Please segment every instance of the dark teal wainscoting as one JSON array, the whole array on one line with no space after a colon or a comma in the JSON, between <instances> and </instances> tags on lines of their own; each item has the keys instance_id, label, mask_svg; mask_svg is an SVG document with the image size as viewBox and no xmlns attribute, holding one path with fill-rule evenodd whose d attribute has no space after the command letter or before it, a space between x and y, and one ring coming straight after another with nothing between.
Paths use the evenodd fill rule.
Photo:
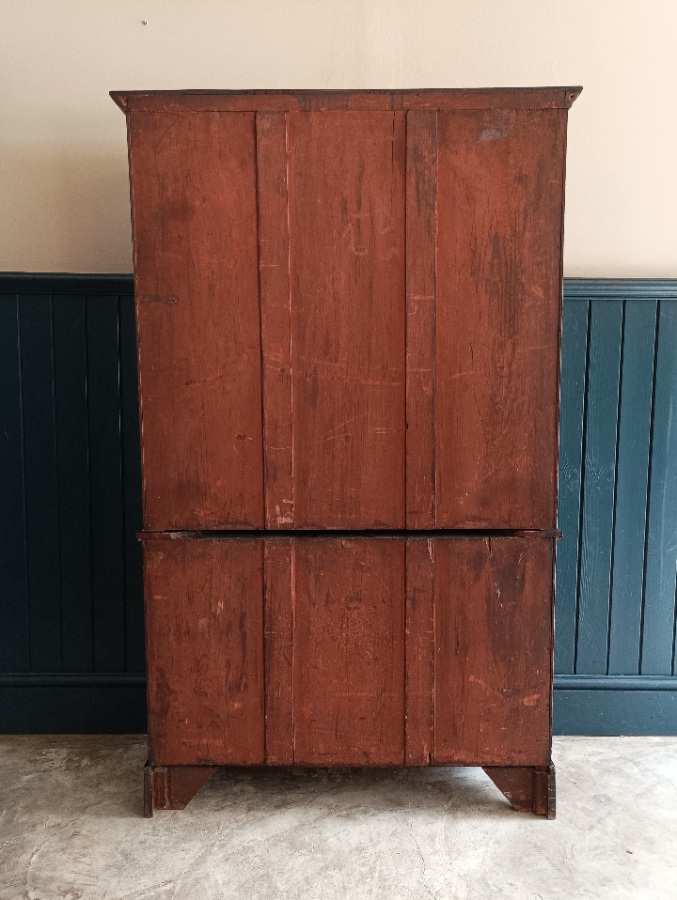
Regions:
<instances>
[{"instance_id":1,"label":"dark teal wainscoting","mask_svg":"<svg viewBox=\"0 0 677 900\"><path fill-rule=\"evenodd\" d=\"M140 527L140 472L132 288L131 277L0 274L0 498L0 732L133 732L145 729L141 560L135 533ZM677 545L677 280L573 280L565 283L562 386L560 526L564 534L558 549L554 728L557 733L623 734L627 733L677 734L677 672L675 668L675 604Z\"/></svg>"},{"instance_id":2,"label":"dark teal wainscoting","mask_svg":"<svg viewBox=\"0 0 677 900\"><path fill-rule=\"evenodd\" d=\"M554 728L558 733L636 733L677 734L677 687L675 651L675 618L677 542L677 280L573 280L566 281L563 326L559 525L564 534L558 546L557 576Z\"/></svg>"}]
</instances>

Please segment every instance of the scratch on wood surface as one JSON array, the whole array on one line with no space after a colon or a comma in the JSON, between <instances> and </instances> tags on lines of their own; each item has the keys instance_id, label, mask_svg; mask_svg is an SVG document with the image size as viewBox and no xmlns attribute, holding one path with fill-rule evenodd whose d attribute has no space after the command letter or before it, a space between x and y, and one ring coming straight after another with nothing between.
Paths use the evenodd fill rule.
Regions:
<instances>
[{"instance_id":1,"label":"scratch on wood surface","mask_svg":"<svg viewBox=\"0 0 677 900\"><path fill-rule=\"evenodd\" d=\"M321 440L327 436L332 434L336 432L340 429L367 416L367 413L364 413L357 416L344 421L334 426L322 436Z\"/></svg>"},{"instance_id":2,"label":"scratch on wood surface","mask_svg":"<svg viewBox=\"0 0 677 900\"><path fill-rule=\"evenodd\" d=\"M449 376L448 380L451 381L461 378L465 377L469 377L486 374L484 370L472 369L456 372Z\"/></svg>"}]
</instances>

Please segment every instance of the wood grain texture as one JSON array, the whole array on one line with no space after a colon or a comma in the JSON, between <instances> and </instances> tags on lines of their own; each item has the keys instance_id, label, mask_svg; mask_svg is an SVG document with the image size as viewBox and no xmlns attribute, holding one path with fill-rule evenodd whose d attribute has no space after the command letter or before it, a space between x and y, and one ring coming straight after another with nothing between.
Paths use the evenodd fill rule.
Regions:
<instances>
[{"instance_id":1,"label":"wood grain texture","mask_svg":"<svg viewBox=\"0 0 677 900\"><path fill-rule=\"evenodd\" d=\"M552 583L553 541L547 538L531 537L527 538L463 538L435 541L435 764L544 765L550 764L550 728L552 669Z\"/></svg>"},{"instance_id":2,"label":"wood grain texture","mask_svg":"<svg viewBox=\"0 0 677 900\"><path fill-rule=\"evenodd\" d=\"M149 737L152 763L160 765L256 764L264 762L263 581L262 541L254 540L151 539L144 541L144 559L148 668Z\"/></svg>"},{"instance_id":3,"label":"wood grain texture","mask_svg":"<svg viewBox=\"0 0 677 900\"><path fill-rule=\"evenodd\" d=\"M440 112L438 119L438 208L436 370L436 526L454 528L550 528L555 526L558 385L561 286L561 233L566 113L559 111L506 110L481 112Z\"/></svg>"},{"instance_id":4,"label":"wood grain texture","mask_svg":"<svg viewBox=\"0 0 677 900\"><path fill-rule=\"evenodd\" d=\"M434 549L436 542L430 538L407 539L406 546L406 616L405 641L406 687L405 765L429 765L432 759L434 738L435 641L434 634Z\"/></svg>"},{"instance_id":5,"label":"wood grain texture","mask_svg":"<svg viewBox=\"0 0 677 900\"><path fill-rule=\"evenodd\" d=\"M228 762L319 765L483 764L521 806L546 811L551 727L553 558L556 494L565 114L578 90L559 88L534 91L196 92L114 95L129 115L136 250L146 529L196 529L181 539L147 538L145 546L152 763L173 767ZM512 536L478 536L478 532L510 528Z\"/></svg>"},{"instance_id":6,"label":"wood grain texture","mask_svg":"<svg viewBox=\"0 0 677 900\"><path fill-rule=\"evenodd\" d=\"M408 528L435 528L435 375L437 192L437 111L415 110L407 114L406 221L406 340L407 348L406 371L406 523Z\"/></svg>"},{"instance_id":7,"label":"wood grain texture","mask_svg":"<svg viewBox=\"0 0 677 900\"><path fill-rule=\"evenodd\" d=\"M147 763L144 769L144 817L148 818L152 817L155 810L184 809L187 804L216 771L216 767L202 766L183 766L165 767L157 766Z\"/></svg>"},{"instance_id":8,"label":"wood grain texture","mask_svg":"<svg viewBox=\"0 0 677 900\"><path fill-rule=\"evenodd\" d=\"M135 281L143 451L144 527L148 530L207 528L262 527L263 521L262 431L256 177L254 116L246 113L208 113L179 122L174 114L138 114L129 117L130 157L135 249Z\"/></svg>"},{"instance_id":9,"label":"wood grain texture","mask_svg":"<svg viewBox=\"0 0 677 900\"><path fill-rule=\"evenodd\" d=\"M291 538L264 541L264 580L265 596L264 600L265 660L265 757L268 764L291 765L294 760L294 693L293 670L294 648L295 592L295 565L294 542Z\"/></svg>"},{"instance_id":10,"label":"wood grain texture","mask_svg":"<svg viewBox=\"0 0 677 900\"><path fill-rule=\"evenodd\" d=\"M256 119L258 216L259 220L259 271L261 322L264 436L265 526L270 529L291 527L294 522L294 491L292 349L290 274L287 181L286 118L284 113L258 113Z\"/></svg>"},{"instance_id":11,"label":"wood grain texture","mask_svg":"<svg viewBox=\"0 0 677 900\"><path fill-rule=\"evenodd\" d=\"M294 627L293 680L294 690L294 763L306 765L401 765L404 761L404 569L405 545L403 540L358 538L352 540L301 538L295 542Z\"/></svg>"},{"instance_id":12,"label":"wood grain texture","mask_svg":"<svg viewBox=\"0 0 677 900\"><path fill-rule=\"evenodd\" d=\"M515 810L522 812L531 812L553 820L556 816L556 783L555 766L545 767L483 767L486 773L506 797Z\"/></svg>"},{"instance_id":13,"label":"wood grain texture","mask_svg":"<svg viewBox=\"0 0 677 900\"><path fill-rule=\"evenodd\" d=\"M294 527L355 528L400 527L404 525L404 409L405 401L404 202L405 123L403 113L330 112L319 114L288 114L288 174L293 343Z\"/></svg>"},{"instance_id":14,"label":"wood grain texture","mask_svg":"<svg viewBox=\"0 0 677 900\"><path fill-rule=\"evenodd\" d=\"M308 111L353 110L369 111L409 109L540 109L569 108L581 91L581 87L394 90L373 91L309 90L292 91L278 90L223 91L219 90L155 91L110 91L111 98L125 111L186 112L251 111Z\"/></svg>"}]
</instances>

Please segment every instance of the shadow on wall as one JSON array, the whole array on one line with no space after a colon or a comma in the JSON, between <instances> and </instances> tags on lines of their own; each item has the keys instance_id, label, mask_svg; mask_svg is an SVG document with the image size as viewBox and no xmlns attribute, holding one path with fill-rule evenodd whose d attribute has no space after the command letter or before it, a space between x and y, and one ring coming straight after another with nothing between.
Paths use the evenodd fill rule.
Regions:
<instances>
[{"instance_id":1,"label":"shadow on wall","mask_svg":"<svg viewBox=\"0 0 677 900\"><path fill-rule=\"evenodd\" d=\"M126 154L107 145L89 146L86 155L77 144L49 145L4 144L0 150L0 190L12 227L4 234L0 252L0 271L35 271L40 261L59 260L59 265L46 268L77 272L130 272L132 268L131 235L128 174ZM105 197L105 210L101 205Z\"/></svg>"}]
</instances>

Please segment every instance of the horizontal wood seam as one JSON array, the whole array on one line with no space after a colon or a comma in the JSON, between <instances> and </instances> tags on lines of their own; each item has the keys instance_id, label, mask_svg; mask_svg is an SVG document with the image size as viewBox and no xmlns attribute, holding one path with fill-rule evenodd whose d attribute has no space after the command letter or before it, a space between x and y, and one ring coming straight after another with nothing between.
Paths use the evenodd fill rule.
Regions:
<instances>
[{"instance_id":1,"label":"horizontal wood seam","mask_svg":"<svg viewBox=\"0 0 677 900\"><path fill-rule=\"evenodd\" d=\"M413 539L450 538L457 539L524 538L559 539L562 533L556 529L405 529L269 529L271 530L233 528L225 530L147 531L138 533L137 538L142 541L153 540L242 540L265 539L269 540L284 539L351 539L356 538Z\"/></svg>"},{"instance_id":2,"label":"horizontal wood seam","mask_svg":"<svg viewBox=\"0 0 677 900\"><path fill-rule=\"evenodd\" d=\"M24 687L35 688L69 687L80 688L95 688L144 687L147 679L143 673L1 673L0 678L0 688ZM570 691L648 691L677 692L677 676L605 675L565 675L561 674L554 677L554 689Z\"/></svg>"}]
</instances>

